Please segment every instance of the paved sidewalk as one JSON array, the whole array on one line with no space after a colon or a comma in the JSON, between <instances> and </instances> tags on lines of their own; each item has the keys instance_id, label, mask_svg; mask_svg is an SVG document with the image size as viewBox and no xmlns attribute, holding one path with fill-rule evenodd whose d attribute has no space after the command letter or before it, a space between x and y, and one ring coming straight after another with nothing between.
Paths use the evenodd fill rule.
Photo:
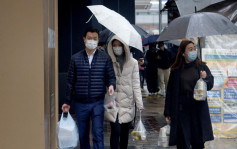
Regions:
<instances>
[{"instance_id":1,"label":"paved sidewalk","mask_svg":"<svg viewBox=\"0 0 237 149\"><path fill-rule=\"evenodd\" d=\"M176 149L176 147L175 146L166 148L158 147L157 142L158 144L158 136L160 128L166 125L166 124L165 120L163 116L164 104L164 97L157 95L149 96L147 99L147 91L143 92L143 100L145 109L143 113L142 114L142 120L145 127L147 131L147 139L144 141L133 141L133 140L130 134L128 149ZM237 149L237 139L216 139L213 141L207 142L205 145L205 149ZM105 149L110 149L109 141L110 139L110 127L109 122L105 121L104 124L104 135ZM137 115L137 120L139 119L139 115ZM79 149L79 147L75 148Z\"/></svg>"}]
</instances>

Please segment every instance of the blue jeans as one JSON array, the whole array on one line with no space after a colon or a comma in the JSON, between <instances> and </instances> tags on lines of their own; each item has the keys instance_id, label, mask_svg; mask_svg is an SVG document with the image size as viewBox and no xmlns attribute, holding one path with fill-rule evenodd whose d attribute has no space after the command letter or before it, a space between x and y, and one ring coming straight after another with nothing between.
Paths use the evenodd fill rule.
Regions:
<instances>
[{"instance_id":1,"label":"blue jeans","mask_svg":"<svg viewBox=\"0 0 237 149\"><path fill-rule=\"evenodd\" d=\"M90 118L92 121L92 125L93 145L93 149L104 149L104 140L103 131L104 111L104 100L101 100L94 103L89 103L87 104L75 102L75 110L78 127L79 132L80 146L81 149L90 149L90 143L89 139L90 129Z\"/></svg>"}]
</instances>

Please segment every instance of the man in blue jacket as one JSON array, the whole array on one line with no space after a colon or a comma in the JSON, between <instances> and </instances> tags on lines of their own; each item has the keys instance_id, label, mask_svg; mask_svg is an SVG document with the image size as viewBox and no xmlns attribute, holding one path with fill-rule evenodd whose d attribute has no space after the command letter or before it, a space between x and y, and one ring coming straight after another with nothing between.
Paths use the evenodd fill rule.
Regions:
<instances>
[{"instance_id":1,"label":"man in blue jacket","mask_svg":"<svg viewBox=\"0 0 237 149\"><path fill-rule=\"evenodd\" d=\"M99 31L93 28L89 28L85 31L83 39L85 44L86 49L79 52L72 56L68 74L66 97L65 103L62 106L63 112L68 112L70 108L71 101L75 99L75 110L77 122L79 130L80 148L83 149L90 149L89 135L90 123L90 118L92 122L93 148L96 149L104 149L103 131L104 111L104 98L106 91L106 87L108 87L108 91L111 96L114 92L116 80L113 67L111 58L104 52L97 49L99 38Z\"/></svg>"}]
</instances>

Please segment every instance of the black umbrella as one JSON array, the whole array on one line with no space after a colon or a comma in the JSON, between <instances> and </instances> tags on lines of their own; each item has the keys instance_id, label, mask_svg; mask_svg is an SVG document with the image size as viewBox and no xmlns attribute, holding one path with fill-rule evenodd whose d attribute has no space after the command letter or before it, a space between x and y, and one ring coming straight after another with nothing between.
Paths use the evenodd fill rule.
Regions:
<instances>
[{"instance_id":1,"label":"black umbrella","mask_svg":"<svg viewBox=\"0 0 237 149\"><path fill-rule=\"evenodd\" d=\"M105 29L99 33L99 42L104 43L106 43L107 42L109 37L115 34L113 33L109 30L107 29Z\"/></svg>"},{"instance_id":2,"label":"black umbrella","mask_svg":"<svg viewBox=\"0 0 237 149\"><path fill-rule=\"evenodd\" d=\"M234 25L230 20L223 16L219 14L210 12L203 12L199 13L196 13L182 16L175 19L162 31L158 39L158 41L174 40L175 39L189 38L202 37L214 35L233 34L237 34L237 26ZM200 54L201 56L200 38L199 40Z\"/></svg>"},{"instance_id":3,"label":"black umbrella","mask_svg":"<svg viewBox=\"0 0 237 149\"><path fill-rule=\"evenodd\" d=\"M181 16L189 14L196 12L194 8L196 7L198 11L213 4L219 3L220 2L225 0L175 0L175 2L178 8L179 12L181 15Z\"/></svg>"},{"instance_id":4,"label":"black umbrella","mask_svg":"<svg viewBox=\"0 0 237 149\"><path fill-rule=\"evenodd\" d=\"M199 11L200 12L215 12L220 14L228 18L234 23L236 23L237 21L237 1L235 0L227 0L217 3L211 5Z\"/></svg>"},{"instance_id":5,"label":"black umbrella","mask_svg":"<svg viewBox=\"0 0 237 149\"><path fill-rule=\"evenodd\" d=\"M145 37L149 34L147 32L140 27L136 25L132 24L133 28L143 37Z\"/></svg>"},{"instance_id":6,"label":"black umbrella","mask_svg":"<svg viewBox=\"0 0 237 149\"><path fill-rule=\"evenodd\" d=\"M142 41L142 44L143 46L151 44L157 42L157 40L159 36L160 35L151 35L149 36Z\"/></svg>"}]
</instances>

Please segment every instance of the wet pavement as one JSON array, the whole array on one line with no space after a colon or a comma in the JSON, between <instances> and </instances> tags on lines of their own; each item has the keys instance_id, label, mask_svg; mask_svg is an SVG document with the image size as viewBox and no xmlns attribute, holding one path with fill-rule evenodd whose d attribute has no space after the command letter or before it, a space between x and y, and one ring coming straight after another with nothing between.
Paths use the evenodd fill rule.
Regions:
<instances>
[{"instance_id":1,"label":"wet pavement","mask_svg":"<svg viewBox=\"0 0 237 149\"><path fill-rule=\"evenodd\" d=\"M176 147L174 146L165 148L163 147L158 146L158 136L160 128L166 125L166 124L165 120L163 116L164 104L165 100L163 96L157 95L148 96L146 89L143 93L143 97L144 107L145 109L143 113L142 111L142 121L145 127L147 132L147 136L146 140L142 141L134 141L131 135L129 135L129 142L128 149L176 149ZM215 138L215 140L214 141L206 142L205 145L205 149L237 149L237 139L221 139ZM110 149L109 141L110 139L110 126L109 122L105 121L104 124L104 137L105 149ZM138 113L136 120L138 121L139 119L139 115ZM75 148L79 149L79 147Z\"/></svg>"}]
</instances>

